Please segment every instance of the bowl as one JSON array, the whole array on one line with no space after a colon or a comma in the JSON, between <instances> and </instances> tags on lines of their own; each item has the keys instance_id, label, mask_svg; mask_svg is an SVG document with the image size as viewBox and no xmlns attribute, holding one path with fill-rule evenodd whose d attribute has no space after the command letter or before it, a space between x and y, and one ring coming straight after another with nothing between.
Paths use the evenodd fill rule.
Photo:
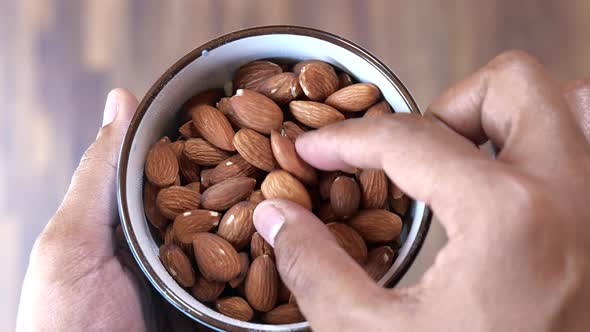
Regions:
<instances>
[{"instance_id":1,"label":"bowl","mask_svg":"<svg viewBox=\"0 0 590 332\"><path fill-rule=\"evenodd\" d=\"M234 72L239 66L251 61L267 58L279 58L297 61L311 59L323 60L349 73L360 82L371 82L379 87L384 97L396 112L420 113L416 103L407 89L392 71L374 56L359 46L336 35L311 28L291 26L263 26L233 32L208 42L192 51L172 65L152 86L142 100L131 122L122 147L118 167L118 198L120 215L125 236L138 265L152 284L163 297L187 316L213 329L233 331L298 331L310 329L307 322L279 325L244 322L224 316L196 300L171 277L160 261L158 246L151 234L149 224L145 217L142 198L144 164L149 148L163 135L175 136L177 125L176 115L179 109L194 94L212 88L223 87L225 82L230 81ZM401 236L402 244L392 266L378 283L385 287L392 287L399 282L411 266L423 244L430 225L431 215L429 208L422 202L413 201L404 219L404 225Z\"/></svg>"}]
</instances>

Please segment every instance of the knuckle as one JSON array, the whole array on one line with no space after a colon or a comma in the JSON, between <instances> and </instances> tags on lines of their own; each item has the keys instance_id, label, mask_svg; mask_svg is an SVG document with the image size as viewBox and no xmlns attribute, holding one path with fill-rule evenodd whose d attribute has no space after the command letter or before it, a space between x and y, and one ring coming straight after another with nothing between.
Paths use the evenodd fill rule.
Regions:
<instances>
[{"instance_id":1,"label":"knuckle","mask_svg":"<svg viewBox=\"0 0 590 332\"><path fill-rule=\"evenodd\" d=\"M534 65L538 62L533 56L526 52L521 50L509 50L503 52L494 58L491 63L495 68L500 69L508 69L516 67L521 68L525 68L530 67Z\"/></svg>"}]
</instances>

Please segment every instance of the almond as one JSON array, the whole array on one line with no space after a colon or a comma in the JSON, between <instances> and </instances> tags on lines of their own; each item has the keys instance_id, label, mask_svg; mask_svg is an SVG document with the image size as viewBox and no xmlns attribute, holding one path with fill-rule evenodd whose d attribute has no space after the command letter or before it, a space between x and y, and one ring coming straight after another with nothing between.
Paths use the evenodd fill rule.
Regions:
<instances>
[{"instance_id":1,"label":"almond","mask_svg":"<svg viewBox=\"0 0 590 332\"><path fill-rule=\"evenodd\" d=\"M224 91L221 89L210 89L212 90L207 90L194 96L187 101L183 107L180 113L180 118L181 122L185 122L191 119L191 112L193 108L199 105L203 104L207 105L214 106L217 101L224 96Z\"/></svg>"},{"instance_id":2,"label":"almond","mask_svg":"<svg viewBox=\"0 0 590 332\"><path fill-rule=\"evenodd\" d=\"M317 175L315 169L300 158L296 152L294 143L287 137L282 135L277 131L273 130L271 133L271 148L275 159L282 168L293 175L304 183L309 185L313 185L317 183Z\"/></svg>"},{"instance_id":3,"label":"almond","mask_svg":"<svg viewBox=\"0 0 590 332\"><path fill-rule=\"evenodd\" d=\"M298 97L303 93L299 83L298 77L294 73L288 72L284 72L268 78L261 83L255 90L266 96L278 104L283 105Z\"/></svg>"},{"instance_id":4,"label":"almond","mask_svg":"<svg viewBox=\"0 0 590 332\"><path fill-rule=\"evenodd\" d=\"M262 255L267 255L274 258L274 251L272 247L262 237L257 231L252 236L250 246L252 260Z\"/></svg>"},{"instance_id":5,"label":"almond","mask_svg":"<svg viewBox=\"0 0 590 332\"><path fill-rule=\"evenodd\" d=\"M359 211L357 215L347 223L358 232L362 237L366 241L370 243L378 243L392 241L400 235L402 227L402 222L399 216L391 212L381 209L372 209Z\"/></svg>"},{"instance_id":6,"label":"almond","mask_svg":"<svg viewBox=\"0 0 590 332\"><path fill-rule=\"evenodd\" d=\"M200 175L200 181L201 185L203 188L207 188L211 186L211 180L210 176L212 175L213 169L214 168L208 168L210 169L205 169L201 170Z\"/></svg>"},{"instance_id":7,"label":"almond","mask_svg":"<svg viewBox=\"0 0 590 332\"><path fill-rule=\"evenodd\" d=\"M170 143L169 145L174 152L178 160L183 154L185 142L181 140L177 140L177 141Z\"/></svg>"},{"instance_id":8,"label":"almond","mask_svg":"<svg viewBox=\"0 0 590 332\"><path fill-rule=\"evenodd\" d=\"M218 212L206 210L197 210L199 209L185 212L177 216L174 221L172 230L176 241L184 245L188 245L192 244L194 234L204 232L208 232L219 224L221 216Z\"/></svg>"},{"instance_id":9,"label":"almond","mask_svg":"<svg viewBox=\"0 0 590 332\"><path fill-rule=\"evenodd\" d=\"M229 152L223 150L218 148L206 141L202 139L198 138L194 138L186 141L185 146L184 153L188 158L194 162L199 165L215 165L224 160L230 157Z\"/></svg>"},{"instance_id":10,"label":"almond","mask_svg":"<svg viewBox=\"0 0 590 332\"><path fill-rule=\"evenodd\" d=\"M404 195L404 194L401 190L393 181L389 181L389 189L388 187L389 194L392 199L398 199L403 197Z\"/></svg>"},{"instance_id":11,"label":"almond","mask_svg":"<svg viewBox=\"0 0 590 332\"><path fill-rule=\"evenodd\" d=\"M353 83L351 76L348 74L343 72L338 74L338 79L339 83L338 85L338 89L341 89L348 86L352 85Z\"/></svg>"},{"instance_id":12,"label":"almond","mask_svg":"<svg viewBox=\"0 0 590 332\"><path fill-rule=\"evenodd\" d=\"M216 105L216 108L225 115L229 117L227 118L232 122L233 122L231 117L230 116L233 112L231 105L230 97L224 97L219 100Z\"/></svg>"},{"instance_id":13,"label":"almond","mask_svg":"<svg viewBox=\"0 0 590 332\"><path fill-rule=\"evenodd\" d=\"M283 114L279 106L272 100L260 93L252 90L238 89L236 93L230 100L231 117L233 118L239 127L252 129L264 134L269 134L272 129L279 129L283 121Z\"/></svg>"},{"instance_id":14,"label":"almond","mask_svg":"<svg viewBox=\"0 0 590 332\"><path fill-rule=\"evenodd\" d=\"M334 214L342 218L348 218L354 215L357 211L359 206L361 195L359 187L355 180L353 178L346 176L338 176L334 181L330 189L330 200Z\"/></svg>"},{"instance_id":15,"label":"almond","mask_svg":"<svg viewBox=\"0 0 590 332\"><path fill-rule=\"evenodd\" d=\"M349 112L357 112L365 110L377 102L380 96L380 91L374 84L366 83L357 83L341 89L330 95L325 101L325 103L339 110Z\"/></svg>"},{"instance_id":16,"label":"almond","mask_svg":"<svg viewBox=\"0 0 590 332\"><path fill-rule=\"evenodd\" d=\"M240 263L238 254L231 244L219 236L209 233L196 233L193 238L193 243L194 253L198 268L205 278L212 281L226 282L238 276L240 272Z\"/></svg>"},{"instance_id":17,"label":"almond","mask_svg":"<svg viewBox=\"0 0 590 332\"><path fill-rule=\"evenodd\" d=\"M270 141L268 138L251 129L240 129L234 137L234 145L241 156L251 164L260 169L269 172L277 168L277 164L273 156Z\"/></svg>"},{"instance_id":18,"label":"almond","mask_svg":"<svg viewBox=\"0 0 590 332\"><path fill-rule=\"evenodd\" d=\"M289 103L289 108L292 114L297 120L306 125L313 128L320 128L336 122L345 120L345 116L333 107L319 102L309 101L293 101Z\"/></svg>"},{"instance_id":19,"label":"almond","mask_svg":"<svg viewBox=\"0 0 590 332\"><path fill-rule=\"evenodd\" d=\"M222 181L230 178L241 177L256 177L258 171L256 167L249 163L240 155L236 154L219 163L213 170L210 175L209 179L211 184L216 184Z\"/></svg>"},{"instance_id":20,"label":"almond","mask_svg":"<svg viewBox=\"0 0 590 332\"><path fill-rule=\"evenodd\" d=\"M222 112L212 106L204 105L199 105L193 110L192 115L193 125L197 130L208 142L221 149L228 151L235 151L233 144L233 137L235 133L229 121Z\"/></svg>"},{"instance_id":21,"label":"almond","mask_svg":"<svg viewBox=\"0 0 590 332\"><path fill-rule=\"evenodd\" d=\"M156 201L160 188L149 182L145 182L143 192L143 198L144 210L147 218L150 223L155 227L159 229L165 228L168 223L168 221L160 212L157 206Z\"/></svg>"},{"instance_id":22,"label":"almond","mask_svg":"<svg viewBox=\"0 0 590 332\"><path fill-rule=\"evenodd\" d=\"M367 273L373 280L378 281L382 278L392 265L395 254L391 247L387 246L381 246L369 251L367 260L364 266L364 269Z\"/></svg>"},{"instance_id":23,"label":"almond","mask_svg":"<svg viewBox=\"0 0 590 332\"><path fill-rule=\"evenodd\" d=\"M361 202L362 200L362 206L366 209L380 209L384 207L388 192L388 180L383 170L377 169L363 169L358 178L360 183L362 195Z\"/></svg>"},{"instance_id":24,"label":"almond","mask_svg":"<svg viewBox=\"0 0 590 332\"><path fill-rule=\"evenodd\" d=\"M232 296L219 299L215 302L215 309L222 314L235 319L243 321L250 321L253 317L254 313L251 307L245 300L238 296Z\"/></svg>"},{"instance_id":25,"label":"almond","mask_svg":"<svg viewBox=\"0 0 590 332\"><path fill-rule=\"evenodd\" d=\"M352 228L348 225L336 222L327 224L328 228L336 238L339 245L356 261L360 264L362 264L366 261L367 257L367 248L365 242L361 236Z\"/></svg>"},{"instance_id":26,"label":"almond","mask_svg":"<svg viewBox=\"0 0 590 332\"><path fill-rule=\"evenodd\" d=\"M278 295L277 299L278 303L284 303L288 302L288 301L291 296L291 292L287 286L285 284L281 278L279 278L279 288Z\"/></svg>"},{"instance_id":27,"label":"almond","mask_svg":"<svg viewBox=\"0 0 590 332\"><path fill-rule=\"evenodd\" d=\"M305 60L295 64L293 67L293 73L297 75L299 75L303 66L308 65L306 64L314 63L318 65L324 66L328 68L333 68L330 64L323 61L317 60Z\"/></svg>"},{"instance_id":28,"label":"almond","mask_svg":"<svg viewBox=\"0 0 590 332\"><path fill-rule=\"evenodd\" d=\"M256 89L262 82L271 77L282 72L282 70L280 66L270 61L262 60L248 63L240 67L236 72L234 78L234 89Z\"/></svg>"},{"instance_id":29,"label":"almond","mask_svg":"<svg viewBox=\"0 0 590 332\"><path fill-rule=\"evenodd\" d=\"M247 201L243 201L238 203L229 209L224 215L219 225L217 234L229 242L238 250L249 244L252 236L255 231L255 228L253 222L253 212L257 204Z\"/></svg>"},{"instance_id":30,"label":"almond","mask_svg":"<svg viewBox=\"0 0 590 332\"><path fill-rule=\"evenodd\" d=\"M179 132L182 137L186 139L195 138L201 138L201 135L193 125L193 121L191 120L185 123L179 128Z\"/></svg>"},{"instance_id":31,"label":"almond","mask_svg":"<svg viewBox=\"0 0 590 332\"><path fill-rule=\"evenodd\" d=\"M229 283L232 288L235 288L241 285L243 281L244 280L249 268L250 262L248 254L244 252L240 252L242 253L239 253L240 265L240 274L235 278L229 281Z\"/></svg>"},{"instance_id":32,"label":"almond","mask_svg":"<svg viewBox=\"0 0 590 332\"><path fill-rule=\"evenodd\" d=\"M319 189L320 195L322 199L326 200L330 198L330 192L333 181L334 182L335 178L339 176L341 172L335 171L323 171L325 172L320 172L319 181Z\"/></svg>"},{"instance_id":33,"label":"almond","mask_svg":"<svg viewBox=\"0 0 590 332\"><path fill-rule=\"evenodd\" d=\"M199 182L201 177L200 176L200 166L191 161L184 153L178 157L179 168L179 172L182 179L185 183Z\"/></svg>"},{"instance_id":34,"label":"almond","mask_svg":"<svg viewBox=\"0 0 590 332\"><path fill-rule=\"evenodd\" d=\"M145 173L148 181L159 187L163 187L168 186L174 183L178 176L179 171L177 158L169 143L160 141L154 144L148 153L145 165Z\"/></svg>"},{"instance_id":35,"label":"almond","mask_svg":"<svg viewBox=\"0 0 590 332\"><path fill-rule=\"evenodd\" d=\"M290 304L286 303L278 306L272 310L266 313L262 317L262 319L265 323L278 325L283 324L290 324L304 321L305 319L302 315L298 308L296 304Z\"/></svg>"},{"instance_id":36,"label":"almond","mask_svg":"<svg viewBox=\"0 0 590 332\"><path fill-rule=\"evenodd\" d=\"M291 139L294 143L297 137L305 132L300 126L295 123L291 121L287 121L283 123L281 130L281 134L285 135Z\"/></svg>"},{"instance_id":37,"label":"almond","mask_svg":"<svg viewBox=\"0 0 590 332\"><path fill-rule=\"evenodd\" d=\"M370 107L363 116L364 118L379 116L389 115L393 113L392 110L391 106L387 103L388 102L384 100L382 101L377 103Z\"/></svg>"},{"instance_id":38,"label":"almond","mask_svg":"<svg viewBox=\"0 0 590 332\"><path fill-rule=\"evenodd\" d=\"M183 287L191 287L195 282L195 273L192 267L189 259L178 246L171 244L169 245L161 245L159 252L160 260L166 269L175 280Z\"/></svg>"},{"instance_id":39,"label":"almond","mask_svg":"<svg viewBox=\"0 0 590 332\"><path fill-rule=\"evenodd\" d=\"M174 244L175 242L174 238L174 234L172 230L173 229L173 225L171 224L167 226L166 229L164 236L164 244Z\"/></svg>"},{"instance_id":40,"label":"almond","mask_svg":"<svg viewBox=\"0 0 590 332\"><path fill-rule=\"evenodd\" d=\"M405 215L410 205L410 200L408 196L404 194L401 198L397 199L392 199L390 202L392 210L396 213L401 216Z\"/></svg>"},{"instance_id":41,"label":"almond","mask_svg":"<svg viewBox=\"0 0 590 332\"><path fill-rule=\"evenodd\" d=\"M202 302L212 302L216 300L221 294L225 288L225 283L216 281L210 281L203 277L201 277L196 279L196 281L190 291L193 296L198 300Z\"/></svg>"},{"instance_id":42,"label":"almond","mask_svg":"<svg viewBox=\"0 0 590 332\"><path fill-rule=\"evenodd\" d=\"M334 214L331 203L328 201L326 201L321 203L317 216L323 222L327 224L328 223L335 222L339 220L339 218Z\"/></svg>"},{"instance_id":43,"label":"almond","mask_svg":"<svg viewBox=\"0 0 590 332\"><path fill-rule=\"evenodd\" d=\"M175 219L177 215L187 211L197 209L199 206L201 195L199 192L186 187L176 186L172 186L163 189L158 193L156 201L159 210L163 216L169 219Z\"/></svg>"},{"instance_id":44,"label":"almond","mask_svg":"<svg viewBox=\"0 0 590 332\"><path fill-rule=\"evenodd\" d=\"M275 265L271 257L267 255L263 255L254 259L247 274L244 282L246 299L254 309L263 312L267 312L273 309L276 303L278 294L278 274L276 270Z\"/></svg>"},{"instance_id":45,"label":"almond","mask_svg":"<svg viewBox=\"0 0 590 332\"><path fill-rule=\"evenodd\" d=\"M316 101L322 101L335 92L338 88L338 78L335 71L332 66L316 62L311 62L302 66L299 73L299 82L305 95L311 100Z\"/></svg>"},{"instance_id":46,"label":"almond","mask_svg":"<svg viewBox=\"0 0 590 332\"><path fill-rule=\"evenodd\" d=\"M265 200L265 199L261 190L254 190L250 195L248 200L256 204L258 204Z\"/></svg>"},{"instance_id":47,"label":"almond","mask_svg":"<svg viewBox=\"0 0 590 332\"><path fill-rule=\"evenodd\" d=\"M226 210L249 195L252 191L256 184L256 180L251 178L243 177L238 177L225 180L206 189L201 196L201 204L203 208L218 211Z\"/></svg>"},{"instance_id":48,"label":"almond","mask_svg":"<svg viewBox=\"0 0 590 332\"><path fill-rule=\"evenodd\" d=\"M306 189L300 181L284 170L277 170L268 174L260 186L263 194L266 199L286 199L296 203L307 209L311 210L312 206L311 199Z\"/></svg>"}]
</instances>

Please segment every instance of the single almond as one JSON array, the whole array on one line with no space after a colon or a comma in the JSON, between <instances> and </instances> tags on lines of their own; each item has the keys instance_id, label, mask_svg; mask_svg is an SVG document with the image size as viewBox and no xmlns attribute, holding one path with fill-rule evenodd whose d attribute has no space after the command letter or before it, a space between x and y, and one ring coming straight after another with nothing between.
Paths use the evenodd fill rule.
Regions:
<instances>
[{"instance_id":1,"label":"single almond","mask_svg":"<svg viewBox=\"0 0 590 332\"><path fill-rule=\"evenodd\" d=\"M178 158L179 168L179 172L182 180L185 183L200 182L200 166L191 160L183 153Z\"/></svg>"},{"instance_id":2,"label":"single almond","mask_svg":"<svg viewBox=\"0 0 590 332\"><path fill-rule=\"evenodd\" d=\"M333 107L319 102L297 100L289 103L289 108L291 113L297 120L306 125L313 128L320 128L336 122L345 120L345 116Z\"/></svg>"},{"instance_id":3,"label":"single almond","mask_svg":"<svg viewBox=\"0 0 590 332\"><path fill-rule=\"evenodd\" d=\"M193 125L197 130L208 142L221 149L228 151L235 151L235 147L233 145L233 137L235 133L229 121L224 114L214 107L206 105L199 105L192 111L192 117Z\"/></svg>"},{"instance_id":4,"label":"single almond","mask_svg":"<svg viewBox=\"0 0 590 332\"><path fill-rule=\"evenodd\" d=\"M346 176L338 176L331 185L330 192L330 200L334 214L341 218L348 218L353 216L357 211L359 206L361 195L359 187L355 180L353 178Z\"/></svg>"},{"instance_id":5,"label":"single almond","mask_svg":"<svg viewBox=\"0 0 590 332\"><path fill-rule=\"evenodd\" d=\"M205 278L212 281L226 282L238 276L240 272L240 263L238 254L231 244L222 238L214 234L208 233L196 233L193 237L193 245L194 253L198 268Z\"/></svg>"},{"instance_id":6,"label":"single almond","mask_svg":"<svg viewBox=\"0 0 590 332\"><path fill-rule=\"evenodd\" d=\"M208 232L219 224L221 216L218 212L206 210L196 210L188 211L178 215L175 219L173 225L173 233L176 241L184 245L188 245L192 244L194 234L204 232Z\"/></svg>"},{"instance_id":7,"label":"single almond","mask_svg":"<svg viewBox=\"0 0 590 332\"><path fill-rule=\"evenodd\" d=\"M364 111L377 102L380 96L380 91L374 84L368 83L357 83L341 89L330 95L325 101L325 103L339 110L349 112L355 112Z\"/></svg>"},{"instance_id":8,"label":"single almond","mask_svg":"<svg viewBox=\"0 0 590 332\"><path fill-rule=\"evenodd\" d=\"M263 194L266 199L286 199L296 203L307 209L311 210L312 205L310 196L303 184L293 176L284 170L276 170L268 174L261 184L261 189Z\"/></svg>"},{"instance_id":9,"label":"single almond","mask_svg":"<svg viewBox=\"0 0 590 332\"><path fill-rule=\"evenodd\" d=\"M323 61L317 60L306 60L296 63L293 67L293 73L297 75L299 75L303 66L308 65L306 64L314 63L318 65L324 66L328 68L333 68L330 64Z\"/></svg>"},{"instance_id":10,"label":"single almond","mask_svg":"<svg viewBox=\"0 0 590 332\"><path fill-rule=\"evenodd\" d=\"M169 219L174 219L181 213L199 208L201 195L199 192L186 187L176 186L172 186L163 189L158 193L156 201L159 210L163 216Z\"/></svg>"},{"instance_id":11,"label":"single almond","mask_svg":"<svg viewBox=\"0 0 590 332\"><path fill-rule=\"evenodd\" d=\"M214 168L207 168L209 169L205 169L201 170L200 175L200 181L201 185L203 188L207 188L211 186L211 181L210 176L212 175L213 169Z\"/></svg>"},{"instance_id":12,"label":"single almond","mask_svg":"<svg viewBox=\"0 0 590 332\"><path fill-rule=\"evenodd\" d=\"M352 79L350 75L344 72L342 72L338 74L338 79L339 83L338 85L338 89L341 89L348 86L352 85L353 83Z\"/></svg>"},{"instance_id":13,"label":"single almond","mask_svg":"<svg viewBox=\"0 0 590 332\"><path fill-rule=\"evenodd\" d=\"M203 137L201 135L193 125L193 122L194 121L190 120L186 122L179 128L179 132L182 137L186 139L195 138L199 138Z\"/></svg>"},{"instance_id":14,"label":"single almond","mask_svg":"<svg viewBox=\"0 0 590 332\"><path fill-rule=\"evenodd\" d=\"M387 103L388 102L384 100L382 101L377 103L372 106L367 110L363 116L363 117L367 118L368 117L375 117L380 116L389 115L393 113L391 106Z\"/></svg>"},{"instance_id":15,"label":"single almond","mask_svg":"<svg viewBox=\"0 0 590 332\"><path fill-rule=\"evenodd\" d=\"M326 224L329 223L338 221L339 219L335 214L329 201L326 201L321 203L319 210L317 215L320 220Z\"/></svg>"},{"instance_id":16,"label":"single almond","mask_svg":"<svg viewBox=\"0 0 590 332\"><path fill-rule=\"evenodd\" d=\"M302 66L299 72L299 82L304 93L310 100L317 101L322 101L335 92L338 88L338 77L332 66L327 66L324 64L316 62L311 62Z\"/></svg>"},{"instance_id":17,"label":"single almond","mask_svg":"<svg viewBox=\"0 0 590 332\"><path fill-rule=\"evenodd\" d=\"M148 153L145 165L145 173L148 181L159 187L164 187L173 184L177 179L179 170L176 155L170 146L169 142L160 141L152 146Z\"/></svg>"},{"instance_id":18,"label":"single almond","mask_svg":"<svg viewBox=\"0 0 590 332\"><path fill-rule=\"evenodd\" d=\"M203 139L198 138L188 139L185 143L184 153L188 158L194 162L199 165L205 165L207 166L216 165L220 162L230 157L230 153L216 147L210 143Z\"/></svg>"},{"instance_id":19,"label":"single almond","mask_svg":"<svg viewBox=\"0 0 590 332\"><path fill-rule=\"evenodd\" d=\"M355 231L352 227L342 223L336 222L327 224L328 228L336 238L339 245L356 261L360 264L362 264L366 261L367 257L367 248L365 242L359 233Z\"/></svg>"},{"instance_id":20,"label":"single almond","mask_svg":"<svg viewBox=\"0 0 590 332\"><path fill-rule=\"evenodd\" d=\"M201 205L206 209L217 211L222 211L227 209L234 205L238 202L249 196L256 184L256 180L248 177L238 177L225 180L221 182L211 186L204 191L201 197Z\"/></svg>"},{"instance_id":21,"label":"single almond","mask_svg":"<svg viewBox=\"0 0 590 332\"><path fill-rule=\"evenodd\" d=\"M258 173L258 169L248 162L240 155L236 154L222 161L214 168L210 175L209 179L211 184L215 184L227 179L231 178L240 177L251 177L255 178Z\"/></svg>"},{"instance_id":22,"label":"single almond","mask_svg":"<svg viewBox=\"0 0 590 332\"><path fill-rule=\"evenodd\" d=\"M225 288L225 283L217 281L210 281L203 277L201 277L196 279L195 283L192 287L190 291L194 298L202 302L212 302L216 300L221 294Z\"/></svg>"},{"instance_id":23,"label":"single almond","mask_svg":"<svg viewBox=\"0 0 590 332\"><path fill-rule=\"evenodd\" d=\"M387 246L382 246L373 249L369 251L367 260L363 267L367 273L373 280L378 281L382 278L392 265L395 254L391 247Z\"/></svg>"},{"instance_id":24,"label":"single almond","mask_svg":"<svg viewBox=\"0 0 590 332\"><path fill-rule=\"evenodd\" d=\"M172 230L173 229L173 225L171 224L167 226L166 229L164 236L164 244L174 244L175 242L174 238L174 234Z\"/></svg>"},{"instance_id":25,"label":"single almond","mask_svg":"<svg viewBox=\"0 0 590 332\"><path fill-rule=\"evenodd\" d=\"M402 227L402 222L399 216L391 212L381 209L371 209L367 210L361 210L347 223L361 235L363 239L369 243L379 243L392 241L400 235Z\"/></svg>"},{"instance_id":26,"label":"single almond","mask_svg":"<svg viewBox=\"0 0 590 332\"><path fill-rule=\"evenodd\" d=\"M384 207L388 195L388 180L383 170L379 169L365 169L360 172L359 178L358 176L362 194L361 201L363 208L368 209L380 209Z\"/></svg>"},{"instance_id":27,"label":"single almond","mask_svg":"<svg viewBox=\"0 0 590 332\"><path fill-rule=\"evenodd\" d=\"M298 305L286 303L278 306L267 313L263 314L262 319L265 323L270 324L278 325L285 324L290 324L304 321L305 319L299 310L297 306Z\"/></svg>"},{"instance_id":28,"label":"single almond","mask_svg":"<svg viewBox=\"0 0 590 332\"><path fill-rule=\"evenodd\" d=\"M257 131L263 134L269 134L272 129L279 129L283 121L283 113L278 105L274 101L262 94L253 90L239 89L234 96L230 98L230 102L231 116L240 128L249 128Z\"/></svg>"},{"instance_id":29,"label":"single almond","mask_svg":"<svg viewBox=\"0 0 590 332\"><path fill-rule=\"evenodd\" d=\"M276 303L278 294L278 280L279 278L272 258L267 255L262 255L254 259L251 264L244 282L244 287L246 298L252 307L257 310L263 312L267 312L273 309Z\"/></svg>"},{"instance_id":30,"label":"single almond","mask_svg":"<svg viewBox=\"0 0 590 332\"><path fill-rule=\"evenodd\" d=\"M248 271L250 264L249 256L246 252L241 252L240 254L239 252L240 266L240 273L237 277L233 279L228 282L231 287L235 288L241 285L243 282Z\"/></svg>"},{"instance_id":31,"label":"single almond","mask_svg":"<svg viewBox=\"0 0 590 332\"><path fill-rule=\"evenodd\" d=\"M256 231L253 222L253 212L257 204L247 201L242 201L231 207L224 215L219 225L217 234L229 242L238 250L242 249L245 246L250 243L252 235Z\"/></svg>"},{"instance_id":32,"label":"single almond","mask_svg":"<svg viewBox=\"0 0 590 332\"><path fill-rule=\"evenodd\" d=\"M325 172L320 172L319 179L319 191L320 195L323 200L328 200L330 197L330 193L331 187L334 181L340 174L340 172L336 171L323 171Z\"/></svg>"},{"instance_id":33,"label":"single almond","mask_svg":"<svg viewBox=\"0 0 590 332\"><path fill-rule=\"evenodd\" d=\"M281 130L281 134L284 134L292 140L294 143L297 137L305 132L300 126L295 123L291 121L285 121L282 126Z\"/></svg>"},{"instance_id":34,"label":"single almond","mask_svg":"<svg viewBox=\"0 0 590 332\"><path fill-rule=\"evenodd\" d=\"M277 168L277 164L272 152L270 141L268 138L251 129L240 129L234 137L234 145L241 156L248 162L256 167L265 171L269 172Z\"/></svg>"},{"instance_id":35,"label":"single almond","mask_svg":"<svg viewBox=\"0 0 590 332\"><path fill-rule=\"evenodd\" d=\"M250 253L252 260L262 255L267 255L274 258L274 251L272 247L268 242L267 243L257 231L252 236L250 246Z\"/></svg>"},{"instance_id":36,"label":"single almond","mask_svg":"<svg viewBox=\"0 0 590 332\"><path fill-rule=\"evenodd\" d=\"M155 227L159 229L165 228L168 223L168 221L160 212L157 206L156 201L160 188L151 183L146 181L144 184L143 197L144 211L149 222Z\"/></svg>"},{"instance_id":37,"label":"single almond","mask_svg":"<svg viewBox=\"0 0 590 332\"><path fill-rule=\"evenodd\" d=\"M242 298L238 296L227 297L218 299L215 303L215 309L222 314L229 317L242 321L250 321L253 317L254 313L252 309L248 303Z\"/></svg>"},{"instance_id":38,"label":"single almond","mask_svg":"<svg viewBox=\"0 0 590 332\"><path fill-rule=\"evenodd\" d=\"M165 245L160 246L159 254L161 262L173 278L183 287L191 287L195 282L195 273L192 267L189 259L179 247L173 244Z\"/></svg>"},{"instance_id":39,"label":"single almond","mask_svg":"<svg viewBox=\"0 0 590 332\"><path fill-rule=\"evenodd\" d=\"M251 62L240 67L236 72L234 78L234 89L255 89L267 79L282 72L282 68L278 65L270 61L262 60Z\"/></svg>"},{"instance_id":40,"label":"single almond","mask_svg":"<svg viewBox=\"0 0 590 332\"><path fill-rule=\"evenodd\" d=\"M294 143L286 136L281 135L278 131L273 130L271 133L270 143L271 141L271 147L275 160L277 161L281 168L290 173L307 185L313 185L317 183L317 174L314 168L312 167L300 158L295 149Z\"/></svg>"},{"instance_id":41,"label":"single almond","mask_svg":"<svg viewBox=\"0 0 590 332\"><path fill-rule=\"evenodd\" d=\"M403 197L405 195L404 194L401 190L394 182L390 180L389 183L388 190L389 194L392 199L399 199Z\"/></svg>"},{"instance_id":42,"label":"single almond","mask_svg":"<svg viewBox=\"0 0 590 332\"><path fill-rule=\"evenodd\" d=\"M261 190L254 190L250 195L248 200L256 204L258 204L265 200L264 196Z\"/></svg>"},{"instance_id":43,"label":"single almond","mask_svg":"<svg viewBox=\"0 0 590 332\"><path fill-rule=\"evenodd\" d=\"M179 115L180 121L184 123L185 122L191 119L192 115L191 114L192 109L197 106L203 104L207 105L214 106L217 101L224 96L224 91L221 89L210 89L212 90L207 90L192 97L185 103Z\"/></svg>"},{"instance_id":44,"label":"single almond","mask_svg":"<svg viewBox=\"0 0 590 332\"><path fill-rule=\"evenodd\" d=\"M181 140L176 140L178 141L172 142L169 145L174 152L178 160L183 154L185 141Z\"/></svg>"},{"instance_id":45,"label":"single almond","mask_svg":"<svg viewBox=\"0 0 590 332\"><path fill-rule=\"evenodd\" d=\"M299 83L298 77L294 73L288 72L283 72L270 77L263 81L255 90L271 99L279 105L284 105L288 103L292 100L299 97L303 93Z\"/></svg>"},{"instance_id":46,"label":"single almond","mask_svg":"<svg viewBox=\"0 0 590 332\"><path fill-rule=\"evenodd\" d=\"M411 203L409 198L407 195L403 195L402 197L397 199L393 199L390 201L391 209L397 214L401 216L405 215Z\"/></svg>"}]
</instances>

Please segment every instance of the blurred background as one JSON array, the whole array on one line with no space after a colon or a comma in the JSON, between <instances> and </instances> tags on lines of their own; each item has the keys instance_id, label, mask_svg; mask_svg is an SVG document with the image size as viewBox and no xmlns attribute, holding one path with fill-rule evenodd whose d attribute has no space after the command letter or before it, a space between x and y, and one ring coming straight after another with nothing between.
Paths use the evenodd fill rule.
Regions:
<instances>
[{"instance_id":1,"label":"blurred background","mask_svg":"<svg viewBox=\"0 0 590 332\"><path fill-rule=\"evenodd\" d=\"M141 98L153 82L173 63L187 52L216 36L246 27L271 24L290 24L310 26L338 34L367 48L392 68L405 83L423 109L446 87L484 64L496 54L506 49L519 48L535 54L559 80L590 75L590 0L557 1L465 0L458 1L326 0L195 0L191 1L171 0L0 0L0 235L0 261L3 265L0 277L0 330L13 331L20 288L33 242L61 201L72 174L84 150L94 139L101 122L104 99L111 88L125 86ZM427 246L412 272L416 278L431 264L433 255L444 240L444 232L436 225L429 235Z\"/></svg>"}]
</instances>

